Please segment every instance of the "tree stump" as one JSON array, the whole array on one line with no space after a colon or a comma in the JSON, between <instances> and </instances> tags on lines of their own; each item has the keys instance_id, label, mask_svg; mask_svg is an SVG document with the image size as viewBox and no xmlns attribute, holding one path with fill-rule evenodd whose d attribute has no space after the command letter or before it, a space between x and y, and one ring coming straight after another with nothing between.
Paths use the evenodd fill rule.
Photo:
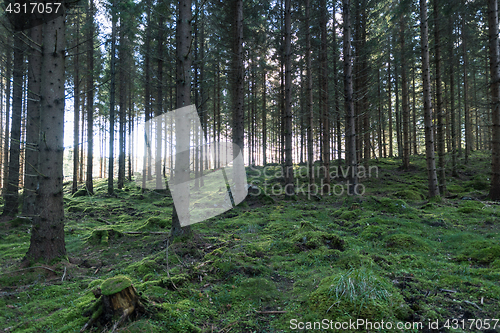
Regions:
<instances>
[{"instance_id":1,"label":"tree stump","mask_svg":"<svg viewBox=\"0 0 500 333\"><path fill-rule=\"evenodd\" d=\"M108 279L103 282L100 288L94 291L95 297L100 299L86 312L90 315L90 319L81 330L81 333L93 325L99 319L104 324L115 322L111 331L112 332L130 316L134 313L146 313L146 309L142 303L141 298L132 284L130 279L122 275Z\"/></svg>"}]
</instances>

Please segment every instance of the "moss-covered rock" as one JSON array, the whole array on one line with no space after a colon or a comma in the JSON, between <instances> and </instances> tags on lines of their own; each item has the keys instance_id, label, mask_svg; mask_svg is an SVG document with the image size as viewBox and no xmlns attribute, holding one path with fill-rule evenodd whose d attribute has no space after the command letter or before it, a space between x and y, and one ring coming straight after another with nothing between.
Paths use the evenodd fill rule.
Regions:
<instances>
[{"instance_id":1,"label":"moss-covered rock","mask_svg":"<svg viewBox=\"0 0 500 333\"><path fill-rule=\"evenodd\" d=\"M458 209L459 212L465 214L477 213L481 213L483 208L484 208L484 204L479 201L471 200L462 200Z\"/></svg>"}]
</instances>

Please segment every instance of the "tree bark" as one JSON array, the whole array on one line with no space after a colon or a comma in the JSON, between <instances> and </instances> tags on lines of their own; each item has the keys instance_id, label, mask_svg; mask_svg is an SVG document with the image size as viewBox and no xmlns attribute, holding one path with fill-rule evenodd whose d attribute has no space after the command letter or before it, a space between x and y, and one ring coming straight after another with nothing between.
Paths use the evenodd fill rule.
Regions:
<instances>
[{"instance_id":1,"label":"tree bark","mask_svg":"<svg viewBox=\"0 0 500 333\"><path fill-rule=\"evenodd\" d=\"M324 168L322 193L329 193L330 189L330 176L329 172L330 166L330 128L328 92L328 66L327 51L328 47L327 42L327 28L328 18L327 16L328 12L326 0L321 0L319 9L320 15L320 52L319 56L320 66L320 91L322 122L322 156L323 168Z\"/></svg>"},{"instance_id":2,"label":"tree bark","mask_svg":"<svg viewBox=\"0 0 500 333\"><path fill-rule=\"evenodd\" d=\"M191 20L191 0L179 0L178 5L178 16L176 34L177 78L177 84L176 107L178 109L190 105L191 85L191 41L192 37ZM189 142L185 142L186 132L182 131L189 131L189 125L183 117L179 117L175 119L176 129L176 152L181 152L176 154L174 180L176 184L184 183L189 180ZM189 220L189 212L182 210L178 212L176 206L174 205L172 216L171 238L180 237L188 237L192 234L190 225L182 227L180 223L179 214L182 220ZM189 207L189 194L186 190L187 193L181 193L181 199L184 203L184 207Z\"/></svg>"},{"instance_id":3,"label":"tree bark","mask_svg":"<svg viewBox=\"0 0 500 333\"><path fill-rule=\"evenodd\" d=\"M410 166L410 144L409 121L410 117L409 104L409 95L407 77L406 64L405 35L404 37L405 29L405 15L402 15L400 22L400 36L401 58L402 97L402 107L403 129L403 157L402 155L403 168L407 170Z\"/></svg>"},{"instance_id":4,"label":"tree bark","mask_svg":"<svg viewBox=\"0 0 500 333\"><path fill-rule=\"evenodd\" d=\"M41 129L39 177L39 187L36 200L38 214L33 220L30 246L25 257L26 262L33 262L41 260L47 263L66 254L64 228L63 191L63 156L65 89L64 85L65 79L65 14L43 24L43 57L41 73L42 82L41 87Z\"/></svg>"},{"instance_id":5,"label":"tree bark","mask_svg":"<svg viewBox=\"0 0 500 333\"><path fill-rule=\"evenodd\" d=\"M7 190L4 196L5 200L3 215L16 215L19 210L19 183L21 127L22 109L24 62L24 43L21 38L21 32L14 32L14 50L13 73L12 111L12 118L10 138L10 148L9 169L7 181Z\"/></svg>"},{"instance_id":6,"label":"tree bark","mask_svg":"<svg viewBox=\"0 0 500 333\"><path fill-rule=\"evenodd\" d=\"M344 38L343 44L344 66L344 87L345 103L346 125L346 134L347 142L346 147L348 159L346 165L348 168L348 195L356 194L356 186L358 182L357 171L356 140L355 115L354 108L352 78L352 60L351 37L350 4L350 0L343 0L343 18L344 26L343 30Z\"/></svg>"},{"instance_id":7,"label":"tree bark","mask_svg":"<svg viewBox=\"0 0 500 333\"><path fill-rule=\"evenodd\" d=\"M40 131L40 100L41 78L41 70L42 56L41 52L42 38L42 25L34 25L30 31L30 36L32 41L28 64L28 84L27 119L26 148L25 172L24 181L25 185L23 199L23 207L22 212L24 216L34 216L36 213L36 191L38 187L38 162ZM78 129L75 134L76 138L74 147L78 148ZM78 150L75 150L76 160L78 166ZM74 180L77 174L74 167ZM78 124L78 120L74 123Z\"/></svg>"},{"instance_id":8,"label":"tree bark","mask_svg":"<svg viewBox=\"0 0 500 333\"><path fill-rule=\"evenodd\" d=\"M112 13L112 33L111 40L110 73L111 80L110 83L110 124L109 131L110 135L109 140L108 181L107 190L108 195L113 195L114 191L114 187L113 183L114 177L114 145L115 137L114 139L115 131L115 97L116 61L116 26L117 20L116 13L116 9L113 5L111 9ZM112 3L116 6L116 2Z\"/></svg>"},{"instance_id":9,"label":"tree bark","mask_svg":"<svg viewBox=\"0 0 500 333\"><path fill-rule=\"evenodd\" d=\"M93 115L94 111L94 79L93 75L94 65L94 45L93 41L94 29L94 21L93 17L94 13L94 7L93 0L89 0L88 23L89 24L87 32L87 62L88 66L87 87L87 146L88 154L87 152L86 189L89 194L94 194L93 187L93 125L94 119Z\"/></svg>"},{"instance_id":10,"label":"tree bark","mask_svg":"<svg viewBox=\"0 0 500 333\"><path fill-rule=\"evenodd\" d=\"M444 127L443 116L442 95L441 72L440 28L439 4L438 0L433 0L434 14L434 19L435 23L434 27L435 57L435 62L436 74L435 78L436 92L436 102L437 124L437 134L438 160L438 168L439 192L444 195L446 192L445 158L445 146Z\"/></svg>"},{"instance_id":11,"label":"tree bark","mask_svg":"<svg viewBox=\"0 0 500 333\"><path fill-rule=\"evenodd\" d=\"M291 196L295 195L293 166L292 153L292 112L291 108L292 104L292 94L291 87L292 89L291 74L291 0L285 0L285 50L284 48L285 56L285 117L284 121L285 129L285 196Z\"/></svg>"},{"instance_id":12,"label":"tree bark","mask_svg":"<svg viewBox=\"0 0 500 333\"><path fill-rule=\"evenodd\" d=\"M491 78L492 125L492 172L491 185L489 193L490 199L498 201L500 198L500 84L499 59L498 28L498 5L497 0L488 0L488 19L489 41L490 72Z\"/></svg>"},{"instance_id":13,"label":"tree bark","mask_svg":"<svg viewBox=\"0 0 500 333\"><path fill-rule=\"evenodd\" d=\"M78 183L78 176L79 154L79 135L80 103L79 68L81 65L79 62L79 38L80 30L79 19L77 16L76 21L76 54L74 58L74 92L73 96L74 110L74 124L73 131L74 135L73 142L73 171L72 188L71 193L73 194L77 191ZM31 29L33 30L35 27Z\"/></svg>"},{"instance_id":14,"label":"tree bark","mask_svg":"<svg viewBox=\"0 0 500 333\"><path fill-rule=\"evenodd\" d=\"M307 152L309 183L310 184L309 188L310 192L314 183L314 167L313 144L313 121L314 117L313 110L313 100L312 81L311 48L310 25L310 0L305 0L305 11L306 55L306 81L307 87L306 91L307 107L306 112L308 121L307 128Z\"/></svg>"},{"instance_id":15,"label":"tree bark","mask_svg":"<svg viewBox=\"0 0 500 333\"><path fill-rule=\"evenodd\" d=\"M422 73L423 89L424 111L425 140L426 142L426 157L428 177L429 195L431 198L439 195L439 190L437 184L437 179L435 163L434 138L432 124L431 88L430 79L429 60L428 37L428 26L427 7L426 0L420 0L420 17L422 60Z\"/></svg>"}]
</instances>

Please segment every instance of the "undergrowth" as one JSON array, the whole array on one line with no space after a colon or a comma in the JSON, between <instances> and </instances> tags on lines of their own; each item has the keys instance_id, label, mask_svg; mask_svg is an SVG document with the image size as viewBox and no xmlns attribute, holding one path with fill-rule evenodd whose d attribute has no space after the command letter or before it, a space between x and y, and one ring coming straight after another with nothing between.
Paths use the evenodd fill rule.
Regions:
<instances>
[{"instance_id":1,"label":"undergrowth","mask_svg":"<svg viewBox=\"0 0 500 333\"><path fill-rule=\"evenodd\" d=\"M95 182L95 195L89 196L82 190L72 197L69 185L65 189L67 259L50 266L42 265L21 269L19 263L29 247L31 221L22 218L0 221L0 328L7 332L78 332L88 320L82 313L96 301L92 292L108 278L123 275L128 276L136 289L158 310L154 315L125 323L118 332L292 332L292 322L314 323L322 320L343 321L362 319L373 321L423 323L424 327L434 320L498 318L500 311L500 205L487 200L489 160L487 154L475 152L468 165L458 166L458 177L447 177L448 192L437 199L428 200L425 162L422 157L413 157L410 171L400 170L400 160L389 158L370 162L379 169L377 177L361 179L367 191L360 197L339 196L325 194L312 197L300 194L291 202L280 196L262 194L248 197L245 203L223 214L192 226L195 235L190 241L173 243L168 240L173 202L168 192L143 191L130 182L113 197L106 196L107 184L103 179ZM283 184L275 174L279 167L264 169L256 167L248 170L248 181L263 190L265 184ZM345 184L345 179L333 178L331 184ZM441 328L443 332L459 332L468 330Z\"/></svg>"}]
</instances>

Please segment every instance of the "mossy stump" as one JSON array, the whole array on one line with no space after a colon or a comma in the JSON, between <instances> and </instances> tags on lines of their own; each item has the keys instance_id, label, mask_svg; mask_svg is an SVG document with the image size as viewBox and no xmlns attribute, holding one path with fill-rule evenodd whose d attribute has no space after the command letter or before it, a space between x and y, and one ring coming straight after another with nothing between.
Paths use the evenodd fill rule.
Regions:
<instances>
[{"instance_id":1,"label":"mossy stump","mask_svg":"<svg viewBox=\"0 0 500 333\"><path fill-rule=\"evenodd\" d=\"M101 287L93 291L95 296L99 300L83 315L90 316L90 319L81 330L81 333L91 326L99 319L100 323L104 325L110 324L114 322L111 332L115 331L119 325L123 323L127 318L133 314L143 314L147 312L141 301L141 298L132 284L129 278L122 275L105 280L102 284Z\"/></svg>"}]
</instances>

